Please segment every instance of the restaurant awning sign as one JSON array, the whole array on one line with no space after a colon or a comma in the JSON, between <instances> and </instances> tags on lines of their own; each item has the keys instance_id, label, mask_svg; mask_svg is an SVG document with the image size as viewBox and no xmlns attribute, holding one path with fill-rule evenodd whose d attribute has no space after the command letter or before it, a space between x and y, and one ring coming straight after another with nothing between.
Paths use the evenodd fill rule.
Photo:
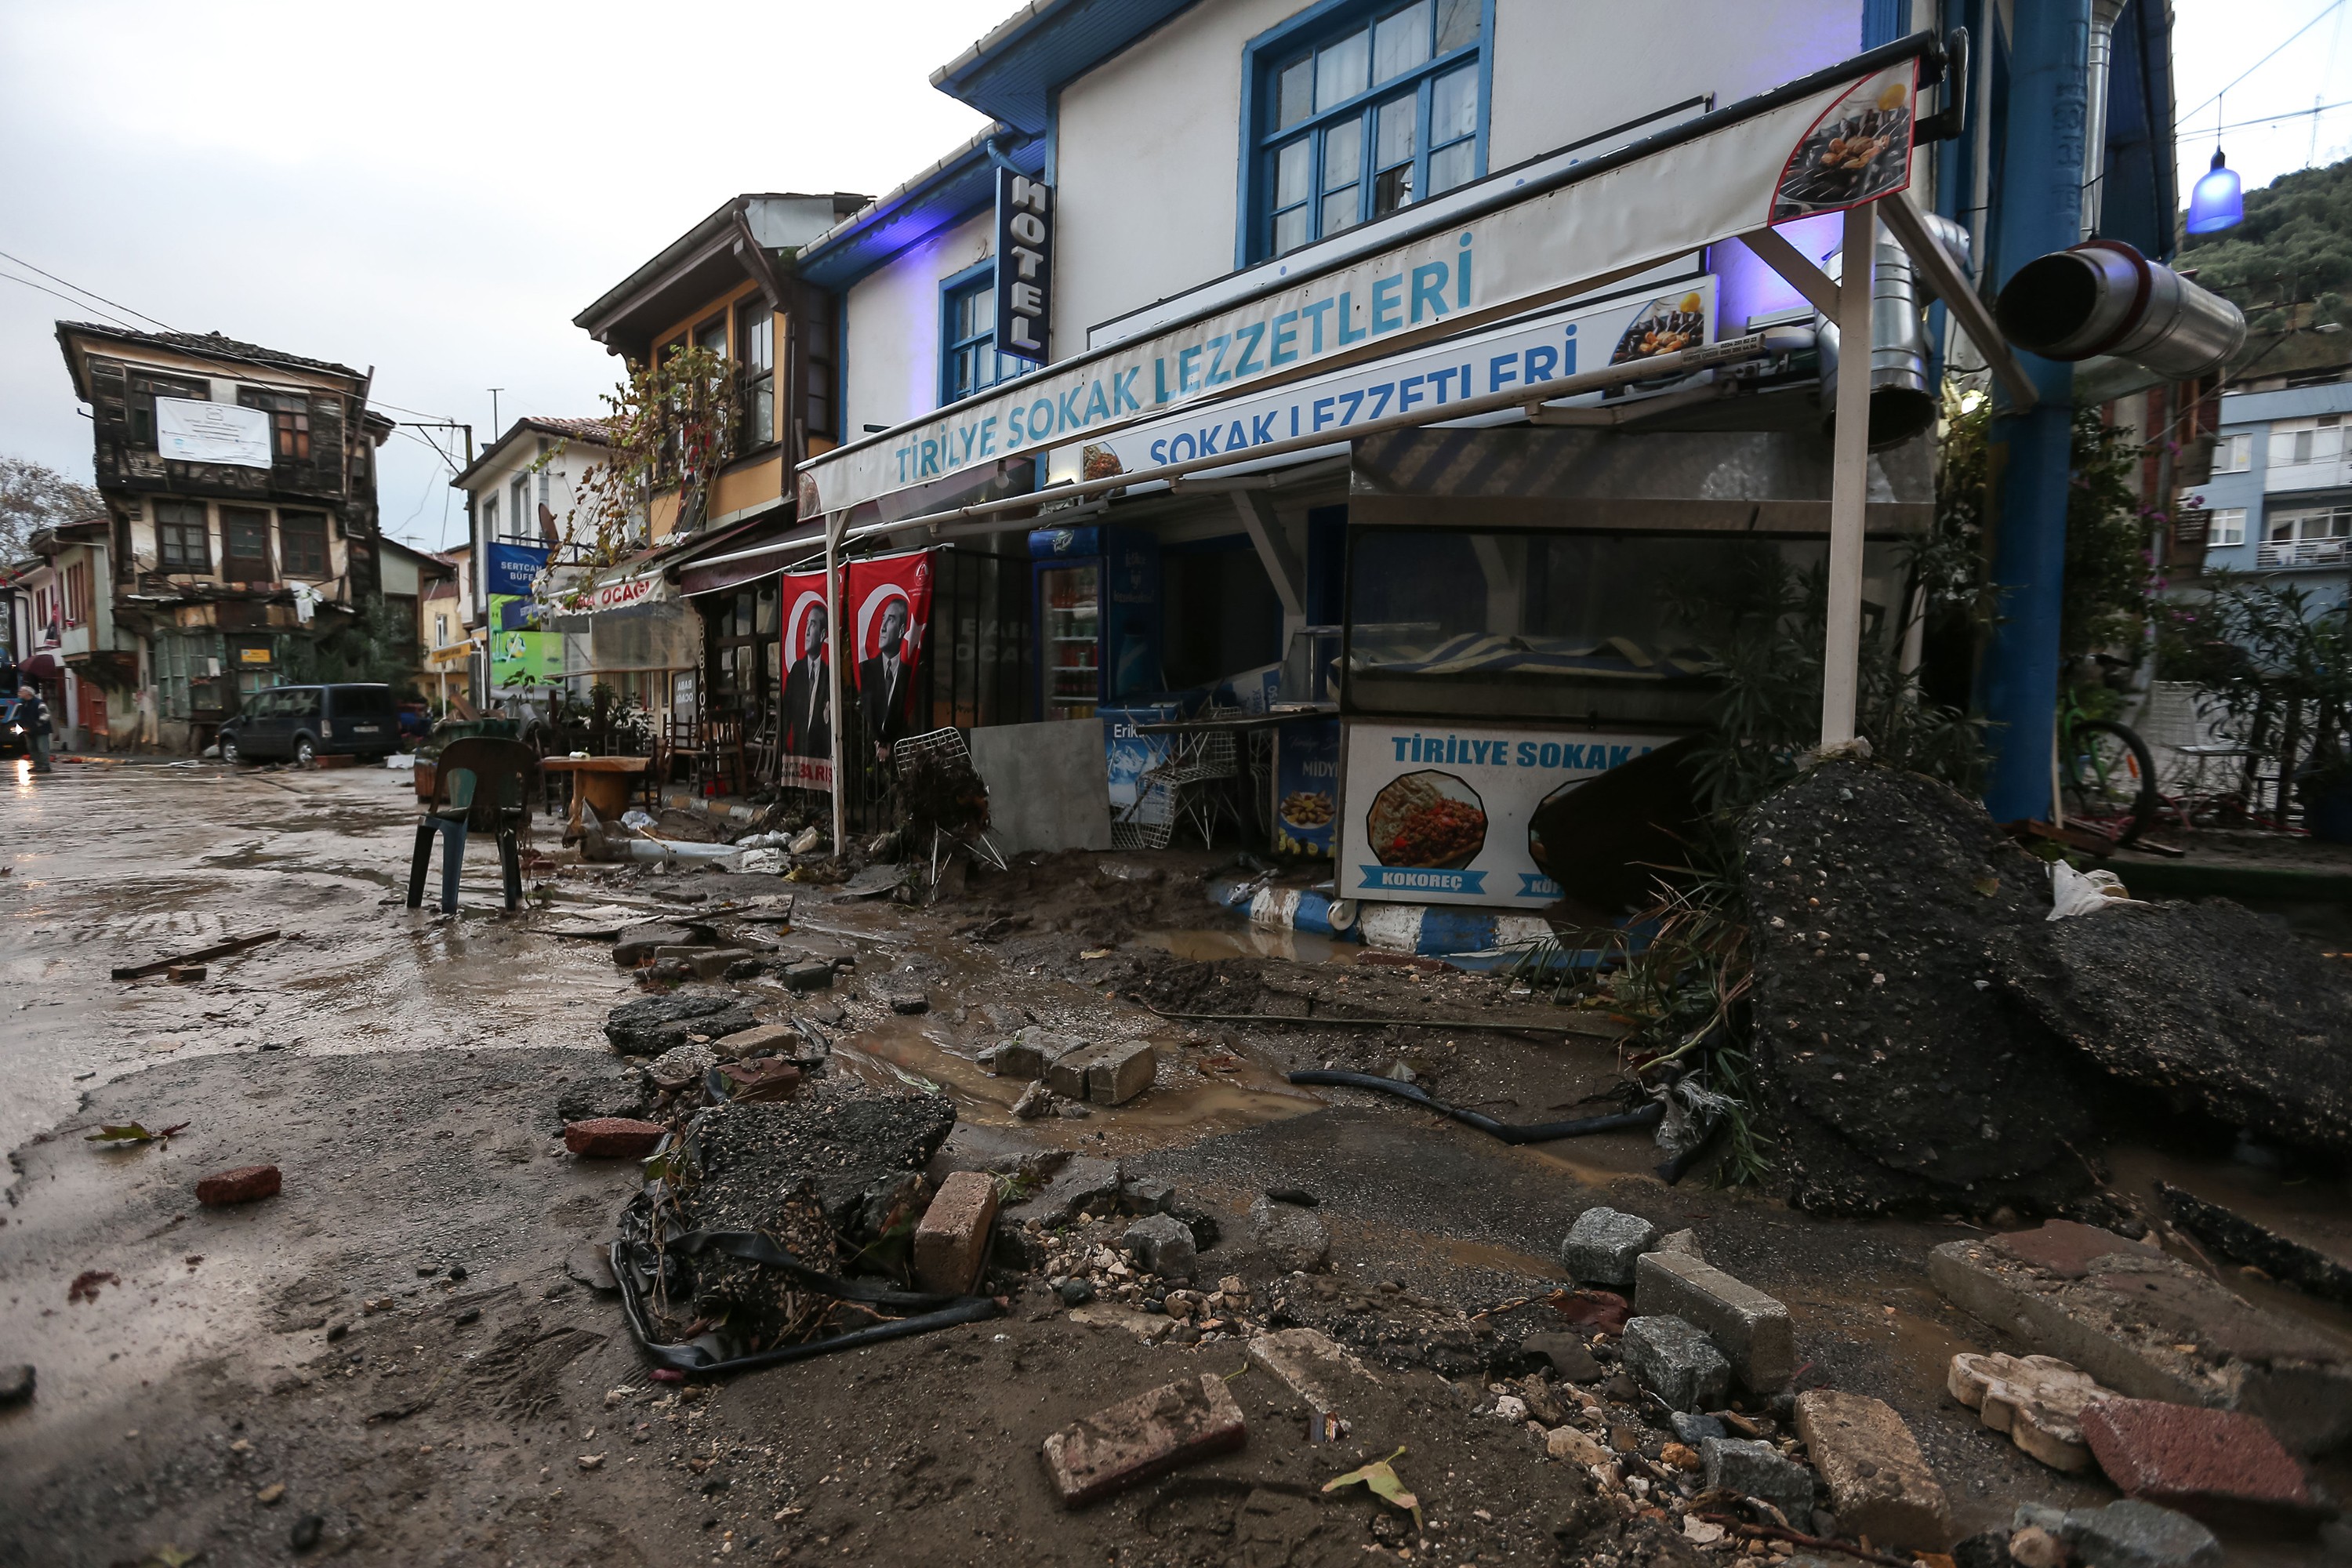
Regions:
<instances>
[{"instance_id":1,"label":"restaurant awning sign","mask_svg":"<svg viewBox=\"0 0 2352 1568\"><path fill-rule=\"evenodd\" d=\"M1141 422L1393 353L1570 299L1746 231L1875 200L1908 186L1918 57L1927 42L1914 37L1521 185L1497 174L1492 196L1405 232L1397 244L1297 278L1277 260L1262 265L1265 287L1241 300L1151 335L1076 356L941 410L934 417L832 450L801 467L818 510L832 514L1003 458L1100 437Z\"/></svg>"}]
</instances>

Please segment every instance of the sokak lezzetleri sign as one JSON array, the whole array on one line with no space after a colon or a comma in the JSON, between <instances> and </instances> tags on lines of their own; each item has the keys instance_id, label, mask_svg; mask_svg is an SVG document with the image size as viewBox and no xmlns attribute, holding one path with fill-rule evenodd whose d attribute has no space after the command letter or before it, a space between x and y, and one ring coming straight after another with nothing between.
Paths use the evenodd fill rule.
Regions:
<instances>
[{"instance_id":1,"label":"sokak lezzetleri sign","mask_svg":"<svg viewBox=\"0 0 2352 1568\"><path fill-rule=\"evenodd\" d=\"M803 511L837 512L987 463L1103 433L1186 405L1328 370L1589 292L1614 279L1773 222L1840 209L1901 191L1908 184L1916 58L1930 43L1922 35L1519 187L1496 181L1495 195L1393 246L1314 275L1285 280L1280 264L1259 294L1150 336L1084 354L944 409L935 417L835 449L802 465Z\"/></svg>"}]
</instances>

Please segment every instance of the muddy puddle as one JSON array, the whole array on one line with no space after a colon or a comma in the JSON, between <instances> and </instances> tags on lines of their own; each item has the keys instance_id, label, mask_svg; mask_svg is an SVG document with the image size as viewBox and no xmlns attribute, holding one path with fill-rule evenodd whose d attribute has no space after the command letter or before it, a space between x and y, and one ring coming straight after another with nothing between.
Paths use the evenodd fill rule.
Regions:
<instances>
[{"instance_id":1,"label":"muddy puddle","mask_svg":"<svg viewBox=\"0 0 2352 1568\"><path fill-rule=\"evenodd\" d=\"M1228 928L1140 931L1132 940L1135 944L1156 948L1187 962L1210 962L1238 957L1272 958L1304 963L1354 963L1361 947L1326 937L1238 922Z\"/></svg>"}]
</instances>

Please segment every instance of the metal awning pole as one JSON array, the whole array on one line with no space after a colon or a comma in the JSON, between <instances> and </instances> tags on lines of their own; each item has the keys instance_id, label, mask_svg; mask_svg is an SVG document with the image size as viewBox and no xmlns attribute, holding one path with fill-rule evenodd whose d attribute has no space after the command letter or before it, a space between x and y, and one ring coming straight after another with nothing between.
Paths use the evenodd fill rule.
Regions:
<instances>
[{"instance_id":1,"label":"metal awning pole","mask_svg":"<svg viewBox=\"0 0 2352 1568\"><path fill-rule=\"evenodd\" d=\"M1850 741L1855 734L1872 365L1874 269L1876 228L1875 202L1847 209L1843 220L1838 318L1841 349L1834 393L1835 420L1832 461L1821 743L1823 749Z\"/></svg>"},{"instance_id":2,"label":"metal awning pole","mask_svg":"<svg viewBox=\"0 0 2352 1568\"><path fill-rule=\"evenodd\" d=\"M845 830L845 790L847 786L843 742L845 714L842 700L842 619L839 602L838 559L846 511L839 511L824 517L824 586L827 620L827 702L830 712L829 732L832 794L832 841L835 858L838 859L843 852Z\"/></svg>"}]
</instances>

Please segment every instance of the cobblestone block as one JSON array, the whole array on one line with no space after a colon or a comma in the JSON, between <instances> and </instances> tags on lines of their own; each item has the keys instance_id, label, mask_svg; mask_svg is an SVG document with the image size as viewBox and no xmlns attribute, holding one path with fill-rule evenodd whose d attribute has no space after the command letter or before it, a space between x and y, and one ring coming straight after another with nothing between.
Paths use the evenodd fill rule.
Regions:
<instances>
[{"instance_id":1,"label":"cobblestone block","mask_svg":"<svg viewBox=\"0 0 2352 1568\"><path fill-rule=\"evenodd\" d=\"M1701 1330L1684 1320L1670 1316L1636 1316L1628 1321L1619 1342L1620 1356L1629 1373L1673 1409L1683 1410L1721 1405L1727 1393L1730 1368L1727 1358Z\"/></svg>"},{"instance_id":2,"label":"cobblestone block","mask_svg":"<svg viewBox=\"0 0 2352 1568\"><path fill-rule=\"evenodd\" d=\"M1689 1253L1661 1251L1641 1255L1635 1268L1635 1310L1643 1314L1677 1317L1701 1327L1724 1352L1741 1384L1760 1394L1777 1390L1787 1383L1796 1365L1792 1324L1785 1305Z\"/></svg>"},{"instance_id":3,"label":"cobblestone block","mask_svg":"<svg viewBox=\"0 0 2352 1568\"><path fill-rule=\"evenodd\" d=\"M1726 1489L1745 1497L1758 1497L1776 1507L1791 1521L1810 1520L1815 1490L1814 1473L1807 1467L1786 1457L1767 1441L1711 1436L1703 1438L1698 1445L1706 1487Z\"/></svg>"},{"instance_id":4,"label":"cobblestone block","mask_svg":"<svg viewBox=\"0 0 2352 1568\"><path fill-rule=\"evenodd\" d=\"M1626 1285L1633 1281L1636 1258L1655 1247L1659 1234L1655 1226L1640 1216L1597 1205L1580 1214L1562 1244L1559 1256L1562 1265L1579 1284Z\"/></svg>"}]
</instances>

